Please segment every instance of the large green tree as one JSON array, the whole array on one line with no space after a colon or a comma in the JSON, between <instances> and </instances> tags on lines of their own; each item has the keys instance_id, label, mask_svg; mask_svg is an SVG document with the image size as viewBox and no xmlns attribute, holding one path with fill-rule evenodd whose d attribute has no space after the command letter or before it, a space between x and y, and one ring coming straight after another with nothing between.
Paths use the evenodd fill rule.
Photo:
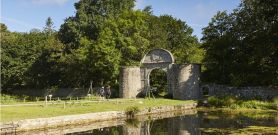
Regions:
<instances>
[{"instance_id":1,"label":"large green tree","mask_svg":"<svg viewBox=\"0 0 278 135\"><path fill-rule=\"evenodd\" d=\"M119 66L122 65L129 65L138 64L141 58L148 46L148 41L145 37L147 34L147 27L145 26L144 13L140 11L133 11L134 1L132 0L117 1L113 0L104 1L100 0L87 1L89 0L82 0L75 4L75 7L77 11L75 16L68 18L62 26L59 32L59 37L62 42L65 43L65 47L68 59L67 63L71 66L70 70L75 71L68 74L65 76L78 76L82 75L82 79L78 77L72 77L72 79L76 78L76 81L70 80L70 78L66 77L69 82L80 82L78 83L72 83L78 86L84 86L88 85L90 81L94 81L95 84L101 84L113 81L113 82L118 78ZM79 67L76 69L71 69L75 67ZM79 66L72 66L77 64Z\"/></svg>"},{"instance_id":2,"label":"large green tree","mask_svg":"<svg viewBox=\"0 0 278 135\"><path fill-rule=\"evenodd\" d=\"M13 88L43 88L50 87L54 85L58 85L57 83L59 79L58 69L57 65L58 59L61 54L62 46L55 36L55 33L51 34L51 35L47 32L42 32L38 30L33 30L27 33L22 33L12 32L8 31L4 24L1 24L1 81L1 88L7 90L8 88L12 89Z\"/></svg>"},{"instance_id":3,"label":"large green tree","mask_svg":"<svg viewBox=\"0 0 278 135\"><path fill-rule=\"evenodd\" d=\"M206 81L215 82L234 85L238 86L243 85L277 85L278 79L278 63L277 59L278 55L277 37L278 28L278 14L277 10L278 6L278 2L274 0L269 1L259 0L243 0L239 7L230 14L223 12L217 13L212 19L208 26L204 28L203 46L206 50L205 65L207 69L203 74Z\"/></svg>"}]
</instances>

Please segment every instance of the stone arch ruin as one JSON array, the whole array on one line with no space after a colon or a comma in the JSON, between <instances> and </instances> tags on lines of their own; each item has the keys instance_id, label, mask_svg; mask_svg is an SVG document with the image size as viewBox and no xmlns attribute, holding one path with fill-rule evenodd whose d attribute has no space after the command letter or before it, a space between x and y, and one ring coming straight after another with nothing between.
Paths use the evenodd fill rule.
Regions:
<instances>
[{"instance_id":1,"label":"stone arch ruin","mask_svg":"<svg viewBox=\"0 0 278 135\"><path fill-rule=\"evenodd\" d=\"M141 67L132 66L134 67L122 67L120 73L120 97L125 98L134 98L141 94L145 94L150 88L150 83L149 79L151 71L155 69L161 69L165 71L167 75L168 93L172 95L174 99L181 99L185 100L192 99L198 99L200 96L200 91L199 87L200 81L199 77L200 77L200 64L175 64L173 55L168 50L162 49L153 49L148 52L143 58L140 63Z\"/></svg>"}]
</instances>

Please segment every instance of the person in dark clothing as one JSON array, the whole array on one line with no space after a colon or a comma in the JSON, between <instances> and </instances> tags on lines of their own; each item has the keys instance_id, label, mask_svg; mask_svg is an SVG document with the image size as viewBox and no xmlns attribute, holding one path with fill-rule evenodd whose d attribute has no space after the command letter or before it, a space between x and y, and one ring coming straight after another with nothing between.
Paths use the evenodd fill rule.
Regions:
<instances>
[{"instance_id":1,"label":"person in dark clothing","mask_svg":"<svg viewBox=\"0 0 278 135\"><path fill-rule=\"evenodd\" d=\"M104 87L101 87L100 91L99 89L99 94L102 100L104 98L105 94L105 92Z\"/></svg>"},{"instance_id":2,"label":"person in dark clothing","mask_svg":"<svg viewBox=\"0 0 278 135\"><path fill-rule=\"evenodd\" d=\"M111 95L111 92L109 84L105 89L105 95L106 99L109 99Z\"/></svg>"}]
</instances>

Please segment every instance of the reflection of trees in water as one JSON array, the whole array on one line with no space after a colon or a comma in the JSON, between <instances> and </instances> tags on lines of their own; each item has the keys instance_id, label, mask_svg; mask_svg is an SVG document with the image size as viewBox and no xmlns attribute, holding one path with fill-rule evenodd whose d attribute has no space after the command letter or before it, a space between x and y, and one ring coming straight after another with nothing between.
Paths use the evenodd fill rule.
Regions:
<instances>
[{"instance_id":1,"label":"reflection of trees in water","mask_svg":"<svg viewBox=\"0 0 278 135\"><path fill-rule=\"evenodd\" d=\"M138 119L134 119L126 120L125 124L108 128L97 129L90 131L83 132L82 134L105 135L187 135L192 134L190 135L201 134L216 134L222 131L227 130L227 134L229 129L239 130L240 129L246 129L250 126L261 126L272 127L278 125L276 119L278 113L271 113L267 114L264 111L263 114L259 113L256 115L253 111L248 114L248 112L244 112L244 114L240 113L226 113L219 111L215 112L211 111L205 112L198 112L198 114L192 115L187 115L171 118L162 119L156 120L149 119L143 122Z\"/></svg>"},{"instance_id":2,"label":"reflection of trees in water","mask_svg":"<svg viewBox=\"0 0 278 135\"><path fill-rule=\"evenodd\" d=\"M96 129L92 130L79 133L73 133L76 135L82 135L80 134L85 135L122 135L123 131L122 130L122 126L114 126L116 127L111 127Z\"/></svg>"},{"instance_id":3,"label":"reflection of trees in water","mask_svg":"<svg viewBox=\"0 0 278 135\"><path fill-rule=\"evenodd\" d=\"M123 126L123 135L177 135L200 134L199 129L199 121L197 117L197 116L192 115L188 115L188 116L177 117L168 119L163 119L152 121L154 120L148 120L140 123L138 127L138 125L134 126L127 125Z\"/></svg>"},{"instance_id":4,"label":"reflection of trees in water","mask_svg":"<svg viewBox=\"0 0 278 135\"><path fill-rule=\"evenodd\" d=\"M202 120L201 125L199 125L203 128L242 128L253 125L260 126L274 126L275 124L275 116L277 116L277 113L258 112L254 111L248 112L247 111L243 112L227 112L215 111L214 111L207 112L199 112L199 119Z\"/></svg>"},{"instance_id":5,"label":"reflection of trees in water","mask_svg":"<svg viewBox=\"0 0 278 135\"><path fill-rule=\"evenodd\" d=\"M168 135L188 135L193 134L191 135L196 135L200 134L199 128L200 126L200 122L197 116L195 115L188 115L186 116L182 116L169 119L168 120Z\"/></svg>"},{"instance_id":6,"label":"reflection of trees in water","mask_svg":"<svg viewBox=\"0 0 278 135\"><path fill-rule=\"evenodd\" d=\"M123 135L151 135L151 130L153 121L152 120L148 120L143 122L141 122L136 119L128 119L130 120L126 120L126 125L123 126Z\"/></svg>"}]
</instances>

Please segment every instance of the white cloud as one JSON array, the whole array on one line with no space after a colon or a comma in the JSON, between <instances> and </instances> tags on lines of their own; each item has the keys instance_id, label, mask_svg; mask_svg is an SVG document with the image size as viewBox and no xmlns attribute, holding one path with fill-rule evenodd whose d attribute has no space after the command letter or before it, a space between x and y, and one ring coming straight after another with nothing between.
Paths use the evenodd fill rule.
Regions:
<instances>
[{"instance_id":1,"label":"white cloud","mask_svg":"<svg viewBox=\"0 0 278 135\"><path fill-rule=\"evenodd\" d=\"M32 3L35 4L43 5L48 4L55 4L62 5L68 1L70 0L32 0Z\"/></svg>"}]
</instances>

